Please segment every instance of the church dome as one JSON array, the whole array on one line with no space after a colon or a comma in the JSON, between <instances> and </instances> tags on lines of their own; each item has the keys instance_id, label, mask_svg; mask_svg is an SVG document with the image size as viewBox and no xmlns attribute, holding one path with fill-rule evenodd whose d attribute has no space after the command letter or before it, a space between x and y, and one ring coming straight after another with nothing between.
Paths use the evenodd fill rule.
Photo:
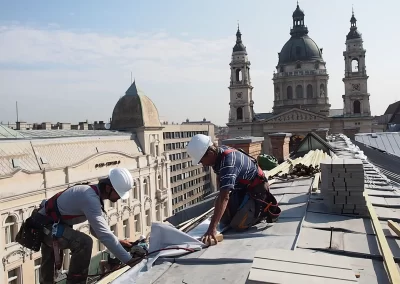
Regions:
<instances>
[{"instance_id":1,"label":"church dome","mask_svg":"<svg viewBox=\"0 0 400 284\"><path fill-rule=\"evenodd\" d=\"M112 116L111 129L116 130L125 130L133 128L148 127L161 127L158 111L156 107L152 101L141 91L137 89L135 82L129 87L124 96L120 98L114 108Z\"/></svg>"},{"instance_id":2,"label":"church dome","mask_svg":"<svg viewBox=\"0 0 400 284\"><path fill-rule=\"evenodd\" d=\"M293 20L293 27L290 32L291 37L285 44L279 54L279 61L278 65L285 64L294 63L297 61L314 61L316 60L323 61L322 55L321 51L317 45L308 35L308 29L305 25L304 20L305 14L300 8L298 4L292 16Z\"/></svg>"},{"instance_id":3,"label":"church dome","mask_svg":"<svg viewBox=\"0 0 400 284\"><path fill-rule=\"evenodd\" d=\"M284 64L293 63L297 61L307 61L318 60L323 61L322 55L321 51L315 42L307 35L305 35L298 37L293 35L286 43L279 54L279 64Z\"/></svg>"}]
</instances>

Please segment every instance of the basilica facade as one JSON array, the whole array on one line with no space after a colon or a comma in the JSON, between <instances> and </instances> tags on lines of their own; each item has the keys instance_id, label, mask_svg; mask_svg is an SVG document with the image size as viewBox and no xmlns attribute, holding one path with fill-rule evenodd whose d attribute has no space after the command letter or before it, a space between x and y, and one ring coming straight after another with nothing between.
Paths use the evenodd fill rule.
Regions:
<instances>
[{"instance_id":1,"label":"basilica facade","mask_svg":"<svg viewBox=\"0 0 400 284\"><path fill-rule=\"evenodd\" d=\"M272 113L257 113L253 110L254 105L250 72L250 63L247 51L242 41L242 35L239 29L236 34L236 43L233 50L230 66L231 70L231 78L229 88L230 92L229 133L230 137L247 136L253 136L264 137L263 152L271 152L271 145L270 138L277 133L290 133L292 149L309 131L336 133L343 133L350 136L360 132L372 132L372 120L367 83L368 78L366 70L365 59L366 51L363 46L363 39L357 28L354 11L350 20L350 30L346 37L346 47L343 53L345 74L343 80L345 89L342 109L332 109L329 100L329 91L328 86L329 76L323 56L323 50L310 38L308 29L304 20L304 13L298 5L293 14L293 26L290 32L290 37L278 54L279 60L273 75L274 101Z\"/></svg>"}]
</instances>

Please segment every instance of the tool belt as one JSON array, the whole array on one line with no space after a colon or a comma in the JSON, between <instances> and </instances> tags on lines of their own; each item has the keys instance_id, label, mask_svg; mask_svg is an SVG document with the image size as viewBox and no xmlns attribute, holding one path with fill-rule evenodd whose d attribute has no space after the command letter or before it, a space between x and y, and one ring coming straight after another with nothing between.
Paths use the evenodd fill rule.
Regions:
<instances>
[{"instance_id":1,"label":"tool belt","mask_svg":"<svg viewBox=\"0 0 400 284\"><path fill-rule=\"evenodd\" d=\"M16 236L16 242L27 248L32 250L36 252L40 250L40 248L45 236L51 233L46 227L53 222L46 216L39 213L36 208L32 213L30 217L29 217L23 222L19 231Z\"/></svg>"},{"instance_id":2,"label":"tool belt","mask_svg":"<svg viewBox=\"0 0 400 284\"><path fill-rule=\"evenodd\" d=\"M256 186L248 191L248 195L255 201L255 207L254 218L258 220L265 220L269 223L273 223L277 221L281 212L281 210L278 205L276 198L270 193L268 183L264 182Z\"/></svg>"}]
</instances>

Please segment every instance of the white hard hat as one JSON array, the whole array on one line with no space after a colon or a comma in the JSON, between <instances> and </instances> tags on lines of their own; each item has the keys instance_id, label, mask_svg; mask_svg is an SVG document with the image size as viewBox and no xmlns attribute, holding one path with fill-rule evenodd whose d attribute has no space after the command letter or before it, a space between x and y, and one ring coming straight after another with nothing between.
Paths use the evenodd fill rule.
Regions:
<instances>
[{"instance_id":1,"label":"white hard hat","mask_svg":"<svg viewBox=\"0 0 400 284\"><path fill-rule=\"evenodd\" d=\"M118 194L122 200L130 198L129 197L129 193L133 186L133 178L130 172L125 168L112 168L109 172L109 178L113 187Z\"/></svg>"},{"instance_id":2,"label":"white hard hat","mask_svg":"<svg viewBox=\"0 0 400 284\"><path fill-rule=\"evenodd\" d=\"M211 137L202 134L198 134L194 136L188 144L187 148L187 152L192 159L193 163L193 164L197 165L200 161L206 152L208 148L208 147L212 145Z\"/></svg>"}]
</instances>

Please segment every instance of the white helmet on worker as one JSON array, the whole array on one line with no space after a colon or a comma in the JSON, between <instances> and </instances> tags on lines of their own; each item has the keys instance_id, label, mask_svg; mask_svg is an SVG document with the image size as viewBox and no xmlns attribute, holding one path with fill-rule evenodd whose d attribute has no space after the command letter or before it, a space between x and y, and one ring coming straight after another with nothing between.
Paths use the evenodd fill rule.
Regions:
<instances>
[{"instance_id":1,"label":"white helmet on worker","mask_svg":"<svg viewBox=\"0 0 400 284\"><path fill-rule=\"evenodd\" d=\"M122 200L130 198L129 197L129 193L133 186L133 178L130 172L125 168L112 168L109 172L109 178L113 188L115 190Z\"/></svg>"},{"instance_id":2,"label":"white helmet on worker","mask_svg":"<svg viewBox=\"0 0 400 284\"><path fill-rule=\"evenodd\" d=\"M192 159L194 165L198 165L203 157L207 151L208 147L212 145L213 144L210 136L207 136L202 134L198 134L194 136L193 136L187 147L187 152Z\"/></svg>"}]
</instances>

